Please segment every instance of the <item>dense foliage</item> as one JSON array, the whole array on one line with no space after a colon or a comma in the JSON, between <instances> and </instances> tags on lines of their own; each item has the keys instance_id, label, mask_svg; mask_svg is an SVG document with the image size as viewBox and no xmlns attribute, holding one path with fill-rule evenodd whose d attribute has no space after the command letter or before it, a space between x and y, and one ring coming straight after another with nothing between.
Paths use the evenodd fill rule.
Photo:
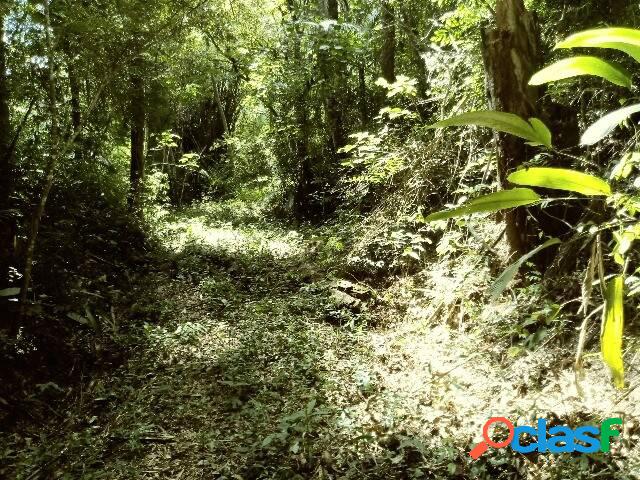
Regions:
<instances>
[{"instance_id":1,"label":"dense foliage","mask_svg":"<svg viewBox=\"0 0 640 480\"><path fill-rule=\"evenodd\" d=\"M640 53L640 8L632 1L469 0L0 0L0 428L0 477L13 478L367 478L638 478L638 319L640 219L637 76ZM559 423L596 423L613 411L626 414L623 438L611 454L541 458L503 451L473 464L466 454L483 421L497 411L527 422L534 413ZM495 397L501 388L513 397Z\"/></svg>"}]
</instances>

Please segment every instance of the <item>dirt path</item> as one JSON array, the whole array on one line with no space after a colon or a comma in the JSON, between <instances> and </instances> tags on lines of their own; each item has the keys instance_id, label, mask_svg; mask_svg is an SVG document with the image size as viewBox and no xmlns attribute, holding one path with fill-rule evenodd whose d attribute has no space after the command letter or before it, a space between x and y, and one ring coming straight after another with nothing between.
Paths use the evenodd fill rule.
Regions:
<instances>
[{"instance_id":1,"label":"dirt path","mask_svg":"<svg viewBox=\"0 0 640 480\"><path fill-rule=\"evenodd\" d=\"M117 370L93 380L79 396L74 408L37 434L15 440L17 478L156 479L254 479L517 478L579 478L578 472L612 472L616 469L634 470L629 462L589 459L586 471L581 457L538 461L503 450L472 464L466 454L486 418L499 414L529 421L540 412L549 412L569 422L580 412L588 418L612 408L615 397L605 381L592 383L587 400L562 394L572 387L569 370L546 382L532 379L544 370L549 352L542 349L517 361L504 358L504 345L484 346L480 332L465 327L463 305L443 302L456 287L455 274L430 281L442 291L403 301L415 287L408 279L381 293L377 313L364 315L335 304L331 255L321 254L312 235L263 225L235 225L215 222L209 214L195 213L165 218L158 234L170 258L139 283L138 302L119 316L129 315L142 326L128 361ZM380 328L362 323L377 317L392 326ZM602 402L602 391L612 394L610 405ZM569 476L548 476L557 468ZM442 302L432 302L433 295L440 295Z\"/></svg>"},{"instance_id":2,"label":"dirt path","mask_svg":"<svg viewBox=\"0 0 640 480\"><path fill-rule=\"evenodd\" d=\"M354 377L368 353L361 333L339 329L325 318L329 292L313 282L326 280L328 273L315 263L303 236L295 231L212 224L207 216L177 217L165 223L159 234L171 259L139 283L138 302L118 317L130 316L143 325L144 333L136 339L129 360L116 371L92 381L80 395L77 404L60 423L50 426L37 437L14 439L22 448L17 461L17 478L286 478L320 476L348 458L335 459L336 447L349 439L337 437L338 405L361 398L356 383L344 380Z\"/></svg>"}]
</instances>

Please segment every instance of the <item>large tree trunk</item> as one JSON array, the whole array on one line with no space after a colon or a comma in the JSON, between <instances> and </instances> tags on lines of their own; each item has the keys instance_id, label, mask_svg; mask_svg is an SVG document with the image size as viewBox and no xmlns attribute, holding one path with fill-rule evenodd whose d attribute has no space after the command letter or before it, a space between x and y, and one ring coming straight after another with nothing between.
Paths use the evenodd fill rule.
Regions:
<instances>
[{"instance_id":1,"label":"large tree trunk","mask_svg":"<svg viewBox=\"0 0 640 480\"><path fill-rule=\"evenodd\" d=\"M12 212L12 205L11 198L14 186L13 158L9 103L9 95L6 72L6 45L4 41L4 16L5 12L0 6L0 289L5 288L9 279L9 270L13 263L14 257L14 240L16 229L15 218Z\"/></svg>"},{"instance_id":2,"label":"large tree trunk","mask_svg":"<svg viewBox=\"0 0 640 480\"><path fill-rule=\"evenodd\" d=\"M145 103L145 90L144 79L142 70L143 66L143 62L141 58L136 58L133 63L130 79L130 111L131 133L131 152L130 175L130 191L128 201L130 211L138 210L141 206L140 204L145 170L145 134L146 114Z\"/></svg>"},{"instance_id":3,"label":"large tree trunk","mask_svg":"<svg viewBox=\"0 0 640 480\"><path fill-rule=\"evenodd\" d=\"M516 114L525 119L535 116L538 91L528 85L528 81L539 65L539 32L533 15L526 10L522 0L496 0L496 27L483 29L482 34L483 53L489 101L493 109ZM497 162L498 176L501 188L508 188L507 176L529 157L529 151L523 140L507 134L497 134ZM527 212L523 207L505 213L507 237L513 254L525 253L528 248L531 227L527 223Z\"/></svg>"},{"instance_id":4,"label":"large tree trunk","mask_svg":"<svg viewBox=\"0 0 640 480\"><path fill-rule=\"evenodd\" d=\"M299 130L294 147L297 158L298 166L297 176L295 188L293 195L293 211L295 219L299 221L309 217L309 209L310 199L312 192L312 186L313 173L311 169L311 160L309 153L308 139L310 134L309 129L308 107L307 96L311 86L308 82L297 103L297 122Z\"/></svg>"},{"instance_id":5,"label":"large tree trunk","mask_svg":"<svg viewBox=\"0 0 640 480\"><path fill-rule=\"evenodd\" d=\"M417 74L417 90L418 98L423 101L419 105L418 110L423 120L431 117L434 112L432 106L425 102L428 91L428 86L427 77L428 73L425 61L422 56L423 52L421 48L421 43L419 37L419 27L416 21L416 16L412 14L405 9L402 9L402 19L405 28L403 30L406 34L408 38L408 44L410 55L410 61L414 64Z\"/></svg>"},{"instance_id":6,"label":"large tree trunk","mask_svg":"<svg viewBox=\"0 0 640 480\"><path fill-rule=\"evenodd\" d=\"M289 206L296 220L301 221L308 216L312 183L311 159L309 157L309 115L308 96L312 85L309 79L292 104L294 111L296 128L297 130L292 140L291 150L295 159L296 173L295 184L289 198ZM296 27L293 34L292 48L293 57L298 64L302 64L301 38L302 32ZM295 24L299 19L297 8L294 0L287 0L287 7Z\"/></svg>"},{"instance_id":7,"label":"large tree trunk","mask_svg":"<svg viewBox=\"0 0 640 480\"><path fill-rule=\"evenodd\" d=\"M346 137L344 129L344 125L341 102L338 98L337 91L337 86L342 84L342 76L341 67L334 62L329 65L325 58L324 65L328 85L330 85L330 91L327 96L326 101L326 113L329 129L331 136L331 146L334 154L347 143L345 141ZM339 8L337 0L327 0L327 17L331 20L339 21ZM330 66L334 73L327 71Z\"/></svg>"},{"instance_id":8,"label":"large tree trunk","mask_svg":"<svg viewBox=\"0 0 640 480\"><path fill-rule=\"evenodd\" d=\"M394 7L389 0L383 0L382 5L381 20L383 32L383 43L380 55L380 61L382 76L390 83L396 82L396 36L395 13Z\"/></svg>"}]
</instances>

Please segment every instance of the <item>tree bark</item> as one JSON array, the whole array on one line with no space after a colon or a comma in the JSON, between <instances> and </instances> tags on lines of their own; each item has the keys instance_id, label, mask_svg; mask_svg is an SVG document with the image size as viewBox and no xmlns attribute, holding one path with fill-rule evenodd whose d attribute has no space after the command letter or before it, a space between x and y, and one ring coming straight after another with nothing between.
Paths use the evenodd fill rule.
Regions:
<instances>
[{"instance_id":1,"label":"tree bark","mask_svg":"<svg viewBox=\"0 0 640 480\"><path fill-rule=\"evenodd\" d=\"M14 188L14 175L13 154L9 102L9 92L7 83L6 60L6 45L4 39L4 17L6 12L0 6L0 289L5 288L9 281L9 270L14 261L14 241L16 230L15 216L12 212L12 196Z\"/></svg>"},{"instance_id":2,"label":"tree bark","mask_svg":"<svg viewBox=\"0 0 640 480\"><path fill-rule=\"evenodd\" d=\"M482 46L486 77L487 91L491 107L495 110L513 113L525 119L535 116L538 97L537 89L529 86L528 81L540 64L539 32L534 16L526 10L522 0L496 0L496 27L482 29ZM497 138L497 172L501 188L508 188L506 177L528 158L529 151L523 140L510 135L498 133ZM527 221L527 212L523 207L505 213L506 233L513 254L523 254L528 250L531 227Z\"/></svg>"},{"instance_id":3,"label":"tree bark","mask_svg":"<svg viewBox=\"0 0 640 480\"><path fill-rule=\"evenodd\" d=\"M342 67L336 62L329 62L325 57L323 60L327 83L331 86L326 99L326 112L329 129L331 136L331 146L335 155L346 143L346 136L344 128L344 123L342 111L342 106L337 94L337 86L342 84ZM327 18L337 22L339 19L339 8L337 0L327 0ZM331 72L334 72L333 76Z\"/></svg>"},{"instance_id":4,"label":"tree bark","mask_svg":"<svg viewBox=\"0 0 640 480\"><path fill-rule=\"evenodd\" d=\"M339 149L345 146L346 142L345 140L346 136L344 126L341 103L333 94L326 99L326 106L327 118L331 135L331 146L334 154L337 154Z\"/></svg>"},{"instance_id":5,"label":"tree bark","mask_svg":"<svg viewBox=\"0 0 640 480\"><path fill-rule=\"evenodd\" d=\"M47 164L45 183L41 193L39 201L31 220L31 225L26 248L24 270L20 295L20 318L24 316L31 279L35 249L42 217L54 182L56 166L60 159L60 143L58 120L56 72L54 45L51 30L51 22L50 1L44 1L45 21L45 34L48 62L48 78L47 91L49 99L50 133L49 160Z\"/></svg>"},{"instance_id":6,"label":"tree bark","mask_svg":"<svg viewBox=\"0 0 640 480\"><path fill-rule=\"evenodd\" d=\"M145 168L145 129L146 119L145 96L145 87L143 73L143 60L138 56L132 63L132 71L130 75L130 101L131 145L130 178L130 189L128 203L130 211L136 211L140 209L141 197Z\"/></svg>"},{"instance_id":7,"label":"tree bark","mask_svg":"<svg viewBox=\"0 0 640 480\"><path fill-rule=\"evenodd\" d=\"M295 161L295 183L289 198L289 206L296 220L300 221L308 217L308 206L311 193L312 182L311 160L309 156L309 115L308 96L313 83L308 79L292 104L293 111L295 117L296 131L291 140L291 147ZM293 57L297 64L302 64L301 37L302 33L296 26L292 43ZM287 7L294 23L299 19L296 5L293 0L287 0Z\"/></svg>"},{"instance_id":8,"label":"tree bark","mask_svg":"<svg viewBox=\"0 0 640 480\"><path fill-rule=\"evenodd\" d=\"M227 119L226 113L221 99L217 81L214 78L214 96L216 104L219 114L223 129L225 135L229 133L229 125Z\"/></svg>"},{"instance_id":9,"label":"tree bark","mask_svg":"<svg viewBox=\"0 0 640 480\"><path fill-rule=\"evenodd\" d=\"M338 1L336 0L327 0L327 10L328 18L333 19L337 21L339 16L339 8Z\"/></svg>"},{"instance_id":10,"label":"tree bark","mask_svg":"<svg viewBox=\"0 0 640 480\"><path fill-rule=\"evenodd\" d=\"M419 35L419 27L416 21L416 17L406 10L404 8L401 13L401 17L404 24L403 30L406 34L408 38L408 45L410 53L410 59L417 71L417 90L418 98L423 100L417 107L423 121L430 117L434 114L433 107L424 101L427 97L428 87L427 77L428 73L425 61L422 56L423 52L421 49Z\"/></svg>"},{"instance_id":11,"label":"tree bark","mask_svg":"<svg viewBox=\"0 0 640 480\"><path fill-rule=\"evenodd\" d=\"M73 59L69 58L67 69L70 87L71 124L72 130L72 134L74 137L74 157L77 162L81 161L83 158L83 152L81 134L81 125L82 121L81 114L80 86L77 74L75 63Z\"/></svg>"},{"instance_id":12,"label":"tree bark","mask_svg":"<svg viewBox=\"0 0 640 480\"><path fill-rule=\"evenodd\" d=\"M616 19L616 21L620 21L617 19L621 19L625 11L629 6L630 2L627 0L606 0L603 6L608 12L607 18L612 19ZM624 20L620 26L627 24Z\"/></svg>"},{"instance_id":13,"label":"tree bark","mask_svg":"<svg viewBox=\"0 0 640 480\"><path fill-rule=\"evenodd\" d=\"M296 118L299 130L294 142L295 154L297 158L298 171L292 200L293 212L295 218L298 222L309 217L309 205L312 192L312 185L313 173L311 167L311 159L309 155L309 147L308 143L309 135L309 114L308 101L307 97L312 85L308 82L301 93L296 105Z\"/></svg>"},{"instance_id":14,"label":"tree bark","mask_svg":"<svg viewBox=\"0 0 640 480\"><path fill-rule=\"evenodd\" d=\"M395 13L394 7L389 0L383 0L382 5L381 20L383 32L383 43L380 55L380 63L383 78L388 82L393 84L396 80L396 36Z\"/></svg>"}]
</instances>

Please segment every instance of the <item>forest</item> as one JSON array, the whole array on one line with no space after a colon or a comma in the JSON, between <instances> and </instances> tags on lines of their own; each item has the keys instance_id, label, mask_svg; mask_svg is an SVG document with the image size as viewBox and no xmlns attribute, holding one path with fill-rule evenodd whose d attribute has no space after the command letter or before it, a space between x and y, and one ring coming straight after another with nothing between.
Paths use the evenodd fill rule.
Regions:
<instances>
[{"instance_id":1,"label":"forest","mask_svg":"<svg viewBox=\"0 0 640 480\"><path fill-rule=\"evenodd\" d=\"M640 3L619 0L0 0L0 479L353 480L382 479L640 479L640 223Z\"/></svg>"}]
</instances>

